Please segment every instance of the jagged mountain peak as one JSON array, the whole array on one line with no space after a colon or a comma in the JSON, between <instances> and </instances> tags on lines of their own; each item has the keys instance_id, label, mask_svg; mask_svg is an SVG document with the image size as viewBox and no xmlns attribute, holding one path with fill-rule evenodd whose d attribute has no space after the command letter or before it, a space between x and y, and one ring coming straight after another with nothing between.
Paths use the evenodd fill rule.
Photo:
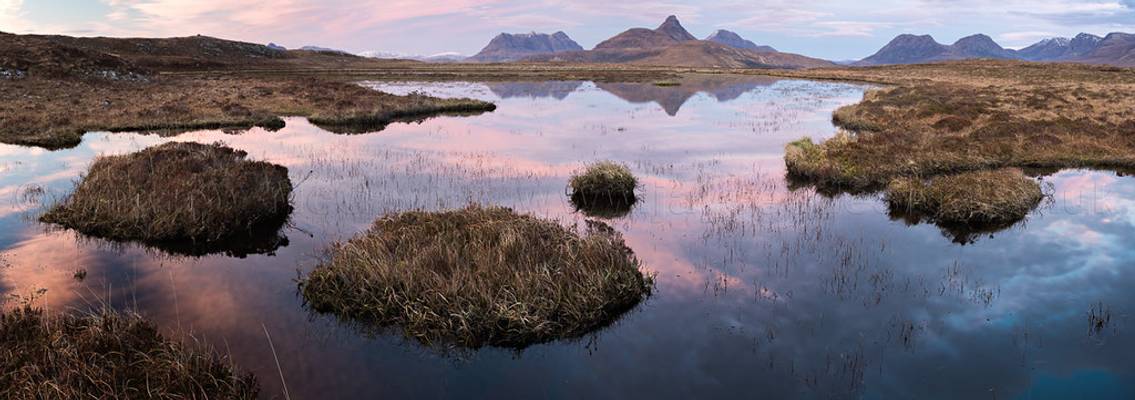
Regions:
<instances>
[{"instance_id":1,"label":"jagged mountain peak","mask_svg":"<svg viewBox=\"0 0 1135 400\"><path fill-rule=\"evenodd\" d=\"M1054 37L1045 39L1037 44L1054 45L1066 46L1071 43L1071 39L1063 37Z\"/></svg>"},{"instance_id":2,"label":"jagged mountain peak","mask_svg":"<svg viewBox=\"0 0 1135 400\"><path fill-rule=\"evenodd\" d=\"M1072 39L1072 41L1091 42L1098 42L1104 39L1099 36L1087 33L1080 33Z\"/></svg>"},{"instance_id":3,"label":"jagged mountain peak","mask_svg":"<svg viewBox=\"0 0 1135 400\"><path fill-rule=\"evenodd\" d=\"M655 31L662 33L677 41L693 41L697 39L684 28L676 16L670 15Z\"/></svg>"},{"instance_id":4,"label":"jagged mountain peak","mask_svg":"<svg viewBox=\"0 0 1135 400\"><path fill-rule=\"evenodd\" d=\"M661 48L672 46L684 42L696 41L697 39L684 28L675 16L670 16L657 28L653 30L642 28L633 28L623 32L598 44L594 49L638 49Z\"/></svg>"}]
</instances>

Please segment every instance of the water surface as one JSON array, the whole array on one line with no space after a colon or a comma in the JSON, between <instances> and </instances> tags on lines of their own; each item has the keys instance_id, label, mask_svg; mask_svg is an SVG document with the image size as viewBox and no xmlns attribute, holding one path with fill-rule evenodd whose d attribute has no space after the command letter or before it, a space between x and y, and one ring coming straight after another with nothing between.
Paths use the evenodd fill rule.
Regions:
<instances>
[{"instance_id":1,"label":"water surface","mask_svg":"<svg viewBox=\"0 0 1135 400\"><path fill-rule=\"evenodd\" d=\"M106 306L137 310L175 337L206 340L260 378L267 398L282 397L283 385L264 331L270 333L291 398L756 398L1135 398L1134 342L1128 333L1134 301L1135 180L1108 172L1067 171L1043 178L1054 197L1022 224L960 245L936 227L892 220L878 196L823 196L785 181L783 145L806 135L821 139L832 135L831 111L861 99L865 86L756 78L695 77L672 89L632 83L549 82L442 83L364 83L383 91L483 98L498 103L498 111L480 116L438 118L360 135L334 135L293 117L279 133L254 129L237 136L210 130L177 136L89 133L78 148L56 151L0 145L0 290L10 308L26 301L58 311ZM570 224L583 220L564 195L568 177L585 163L605 158L627 163L644 182L640 204L626 217L610 220L657 279L657 293L614 325L583 339L538 345L519 352L499 349L444 353L392 335L371 335L304 308L294 280L314 267L326 245L355 235L384 213L413 209L447 209L474 202L503 205ZM33 222L44 205L67 193L94 156L130 152L168 141L224 142L257 158L287 166L297 188L287 244L264 254L184 258L136 245L107 243Z\"/></svg>"}]
</instances>

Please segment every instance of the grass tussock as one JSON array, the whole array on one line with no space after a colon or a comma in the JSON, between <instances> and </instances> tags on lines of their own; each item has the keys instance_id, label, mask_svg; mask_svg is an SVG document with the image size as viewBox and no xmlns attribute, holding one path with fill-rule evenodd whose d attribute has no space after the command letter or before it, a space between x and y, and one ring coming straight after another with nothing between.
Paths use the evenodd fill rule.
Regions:
<instances>
[{"instance_id":1,"label":"grass tussock","mask_svg":"<svg viewBox=\"0 0 1135 400\"><path fill-rule=\"evenodd\" d=\"M555 222L516 213L506 208L471 206L465 209L442 212L407 212L383 217L369 230L348 241L333 246L327 259L300 283L302 294L312 309L378 327L400 327L405 336L427 343L447 342L466 347L496 346L521 348L536 343L581 336L608 324L650 294L652 279L641 274L639 262L617 232L602 223L591 222L586 229L566 228Z\"/></svg>"},{"instance_id":2,"label":"grass tussock","mask_svg":"<svg viewBox=\"0 0 1135 400\"><path fill-rule=\"evenodd\" d=\"M589 201L602 201L613 202L617 201L631 203L635 200L635 190L638 185L637 179L627 166L611 161L601 161L589 165L581 171L576 172L571 178L569 184L573 198Z\"/></svg>"},{"instance_id":3,"label":"grass tussock","mask_svg":"<svg viewBox=\"0 0 1135 400\"><path fill-rule=\"evenodd\" d=\"M57 224L93 236L109 239L156 243L173 242L214 243L260 229L266 225L279 226L291 212L290 197L292 187L286 168L273 164L246 160L247 153L216 144L169 143L127 155L98 157L70 196L53 207L40 218L43 222Z\"/></svg>"},{"instance_id":4,"label":"grass tussock","mask_svg":"<svg viewBox=\"0 0 1135 400\"><path fill-rule=\"evenodd\" d=\"M223 358L207 350L171 342L158 333L153 326L137 316L107 312L84 316L47 316L42 311L25 307L0 315L0 398L17 400L24 399L130 399L137 398L160 399L256 399L260 388L252 374L242 374Z\"/></svg>"},{"instance_id":5,"label":"grass tussock","mask_svg":"<svg viewBox=\"0 0 1135 400\"><path fill-rule=\"evenodd\" d=\"M902 178L894 180L888 185L885 198L892 209L923 216L932 221L949 225L957 223L999 225L1015 223L1025 218L1043 199L1043 193L1037 181L1026 176L1019 169L1002 169L998 170L970 172L933 178L928 181L916 178Z\"/></svg>"},{"instance_id":6,"label":"grass tussock","mask_svg":"<svg viewBox=\"0 0 1135 400\"><path fill-rule=\"evenodd\" d=\"M815 143L809 138L804 138L790 143L785 146L785 161L789 177L795 182L811 184L815 185L824 192L838 192L834 188L851 192L861 192L875 190L882 187L882 182L887 182L888 176L881 176L872 171L865 171L860 166L842 159L839 154L833 154L829 149L854 139L846 132L842 132L820 144Z\"/></svg>"},{"instance_id":7,"label":"grass tussock","mask_svg":"<svg viewBox=\"0 0 1135 400\"><path fill-rule=\"evenodd\" d=\"M495 104L469 99L441 99L415 93L405 96L399 104L377 112L342 115L343 114L318 114L307 117L311 123L331 132L343 134L360 134L381 131L388 125L395 122L417 121L434 116L443 115L474 115L485 112L495 111Z\"/></svg>"}]
</instances>

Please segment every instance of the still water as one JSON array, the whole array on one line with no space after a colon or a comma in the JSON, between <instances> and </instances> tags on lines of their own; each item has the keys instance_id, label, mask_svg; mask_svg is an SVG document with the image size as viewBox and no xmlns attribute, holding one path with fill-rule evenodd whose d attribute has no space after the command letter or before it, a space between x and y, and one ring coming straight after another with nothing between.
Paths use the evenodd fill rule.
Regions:
<instances>
[{"instance_id":1,"label":"still water","mask_svg":"<svg viewBox=\"0 0 1135 400\"><path fill-rule=\"evenodd\" d=\"M806 135L819 139L835 134L829 118L834 108L859 101L867 86L754 78L692 77L676 88L630 83L553 82L535 83L361 83L379 90L481 98L498 103L498 111L478 116L437 118L360 135L336 135L294 117L281 132L191 132L177 136L89 133L78 148L56 151L0 145L0 292L9 308L25 302L60 311L108 307L137 310L174 338L206 341L260 378L265 398L282 398L285 385L292 398L953 398L1030 399L1135 397L1135 341L1130 333L1135 294L1135 180L1109 172L1065 171L1042 177L1052 196L1021 225L960 240L932 225L911 225L891 217L877 195L827 197L785 180L783 145ZM568 176L584 163L608 158L629 164L643 183L642 200L630 214L610 221L657 279L656 294L611 326L582 339L539 345L523 350L439 351L393 335L371 335L304 308L295 279L314 267L328 244L354 236L382 214L404 210L455 208L473 202L504 205L571 224L587 217L575 212L564 192ZM281 233L289 240L260 254L184 258L136 245L108 243L38 224L35 215L67 192L96 155L130 152L168 141L224 142L257 158L287 166L297 187L291 224ZM270 332L280 364L278 370L264 331Z\"/></svg>"}]
</instances>

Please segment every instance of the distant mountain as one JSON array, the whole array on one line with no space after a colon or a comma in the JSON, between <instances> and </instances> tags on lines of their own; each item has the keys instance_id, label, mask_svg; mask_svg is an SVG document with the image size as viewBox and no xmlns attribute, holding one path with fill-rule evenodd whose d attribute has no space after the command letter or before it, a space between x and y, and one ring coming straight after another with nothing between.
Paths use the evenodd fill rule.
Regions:
<instances>
[{"instance_id":1,"label":"distant mountain","mask_svg":"<svg viewBox=\"0 0 1135 400\"><path fill-rule=\"evenodd\" d=\"M857 65L913 64L941 60L950 50L948 46L940 44L932 37L928 35L919 36L908 34L898 36L874 54L854 64Z\"/></svg>"},{"instance_id":2,"label":"distant mountain","mask_svg":"<svg viewBox=\"0 0 1135 400\"><path fill-rule=\"evenodd\" d=\"M737 48L751 50L761 52L777 52L777 50L770 46L758 45L751 41L745 39L736 33L726 30L718 30L704 40L714 42Z\"/></svg>"},{"instance_id":3,"label":"distant mountain","mask_svg":"<svg viewBox=\"0 0 1135 400\"><path fill-rule=\"evenodd\" d=\"M667 35L653 30L642 28L633 28L597 44L594 50L621 49L638 49L661 48L671 46L679 43Z\"/></svg>"},{"instance_id":4,"label":"distant mountain","mask_svg":"<svg viewBox=\"0 0 1135 400\"><path fill-rule=\"evenodd\" d=\"M371 58L384 59L411 59L411 55L404 53L395 52L379 51L365 51L358 53L359 56Z\"/></svg>"},{"instance_id":5,"label":"distant mountain","mask_svg":"<svg viewBox=\"0 0 1135 400\"><path fill-rule=\"evenodd\" d=\"M565 52L528 57L526 61L596 63L609 63L687 67L760 68L802 68L834 66L831 62L798 55L771 51L757 51L706 40L698 40L684 28L676 17L670 16L657 29L636 28L628 30L598 44L593 50Z\"/></svg>"},{"instance_id":6,"label":"distant mountain","mask_svg":"<svg viewBox=\"0 0 1135 400\"><path fill-rule=\"evenodd\" d=\"M1020 58L1031 61L1049 61L1070 60L1083 57L1092 52L1098 47L1103 38L1086 33L1082 33L1071 39L1065 38L1053 38L1045 39L1035 44L1018 51Z\"/></svg>"},{"instance_id":7,"label":"distant mountain","mask_svg":"<svg viewBox=\"0 0 1135 400\"><path fill-rule=\"evenodd\" d=\"M345 51L336 49L309 45L310 46L304 46L298 49L302 51L309 51L321 53L325 53L341 55L349 55L353 56L355 54Z\"/></svg>"},{"instance_id":8,"label":"distant mountain","mask_svg":"<svg viewBox=\"0 0 1135 400\"><path fill-rule=\"evenodd\" d=\"M1095 35L1085 33L1081 33L1069 41L1069 46L1068 53L1061 58L1078 58L1083 57L1096 50L1104 39Z\"/></svg>"},{"instance_id":9,"label":"distant mountain","mask_svg":"<svg viewBox=\"0 0 1135 400\"><path fill-rule=\"evenodd\" d=\"M517 34L502 33L490 41L488 45L477 54L469 58L470 61L481 62L505 62L516 61L530 56L571 51L582 51L583 48L562 31L551 35L539 33Z\"/></svg>"},{"instance_id":10,"label":"distant mountain","mask_svg":"<svg viewBox=\"0 0 1135 400\"><path fill-rule=\"evenodd\" d=\"M676 16L670 15L655 31L665 34L677 42L693 41L698 40L684 28Z\"/></svg>"},{"instance_id":11,"label":"distant mountain","mask_svg":"<svg viewBox=\"0 0 1135 400\"><path fill-rule=\"evenodd\" d=\"M1135 35L1124 33L1111 33L1099 41L1095 49L1088 53L1073 59L1076 61L1095 64L1105 64L1130 67L1135 67Z\"/></svg>"},{"instance_id":12,"label":"distant mountain","mask_svg":"<svg viewBox=\"0 0 1135 400\"><path fill-rule=\"evenodd\" d=\"M270 42L267 46L268 48L280 51L286 51L287 49L286 47L279 45Z\"/></svg>"},{"instance_id":13,"label":"distant mountain","mask_svg":"<svg viewBox=\"0 0 1135 400\"><path fill-rule=\"evenodd\" d=\"M1071 41L1066 38L1049 38L1041 41L1028 47L1021 49L1017 53L1020 58L1031 61L1055 60L1065 57L1069 50Z\"/></svg>"},{"instance_id":14,"label":"distant mountain","mask_svg":"<svg viewBox=\"0 0 1135 400\"><path fill-rule=\"evenodd\" d=\"M1054 62L1072 62L1130 67L1135 67L1135 35L1115 32L1102 37L1086 33L1079 34L1073 38L1048 38L1021 50L1016 53L1020 59L1031 61Z\"/></svg>"},{"instance_id":15,"label":"distant mountain","mask_svg":"<svg viewBox=\"0 0 1135 400\"><path fill-rule=\"evenodd\" d=\"M1049 38L1020 50L1005 49L988 36L979 34L961 39L952 45L942 45L929 36L900 35L885 46L877 53L854 64L862 66L873 65L925 63L941 61L969 59L1012 59L1043 62L1076 62L1125 66L1135 66L1135 35L1123 33L1113 33L1104 38L1086 33L1082 33L1071 39L1065 38Z\"/></svg>"},{"instance_id":16,"label":"distant mountain","mask_svg":"<svg viewBox=\"0 0 1135 400\"><path fill-rule=\"evenodd\" d=\"M951 55L956 57L965 59L972 58L997 59L1013 59L1018 58L1014 50L1005 49L988 36L983 34L976 34L961 39L950 46Z\"/></svg>"},{"instance_id":17,"label":"distant mountain","mask_svg":"<svg viewBox=\"0 0 1135 400\"><path fill-rule=\"evenodd\" d=\"M651 30L644 28L632 28L600 43L595 48L596 50L607 49L644 49L669 47L684 42L698 40L684 28L675 16L669 16L658 28Z\"/></svg>"},{"instance_id":18,"label":"distant mountain","mask_svg":"<svg viewBox=\"0 0 1135 400\"><path fill-rule=\"evenodd\" d=\"M561 53L531 57L526 61L547 62L602 63L701 68L810 68L836 66L832 62L789 53L773 52L758 52L736 48L713 42L693 41L660 48L642 49L597 49L589 51Z\"/></svg>"},{"instance_id":19,"label":"distant mountain","mask_svg":"<svg viewBox=\"0 0 1135 400\"><path fill-rule=\"evenodd\" d=\"M375 51L364 51L357 54L363 57L388 60L410 60L433 63L453 63L465 61L468 56L454 52L447 52L430 55L415 55L403 53Z\"/></svg>"},{"instance_id":20,"label":"distant mountain","mask_svg":"<svg viewBox=\"0 0 1135 400\"><path fill-rule=\"evenodd\" d=\"M756 68L809 68L834 66L835 64L827 61L794 54L777 52L760 52L737 48L717 43L705 41L691 41L668 47L656 55L632 62L634 64L686 67Z\"/></svg>"},{"instance_id":21,"label":"distant mountain","mask_svg":"<svg viewBox=\"0 0 1135 400\"><path fill-rule=\"evenodd\" d=\"M411 58L413 60L434 63L454 63L466 61L468 56L455 52L445 52L424 56L415 56Z\"/></svg>"},{"instance_id":22,"label":"distant mountain","mask_svg":"<svg viewBox=\"0 0 1135 400\"><path fill-rule=\"evenodd\" d=\"M988 36L981 34L974 35L963 38L951 45L943 45L928 35L917 36L908 34L904 34L897 37L872 56L866 58L853 65L861 65L911 64L953 60L974 59L1014 59L1018 58L1015 51L1003 48Z\"/></svg>"}]
</instances>

